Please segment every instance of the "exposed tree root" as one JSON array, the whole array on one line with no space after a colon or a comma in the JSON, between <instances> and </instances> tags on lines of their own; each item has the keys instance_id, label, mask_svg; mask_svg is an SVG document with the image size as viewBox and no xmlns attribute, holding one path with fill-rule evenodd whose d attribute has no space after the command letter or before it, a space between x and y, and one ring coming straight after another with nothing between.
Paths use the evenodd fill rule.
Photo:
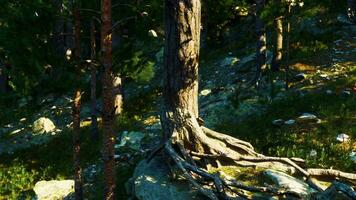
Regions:
<instances>
[{"instance_id":1,"label":"exposed tree root","mask_svg":"<svg viewBox=\"0 0 356 200\"><path fill-rule=\"evenodd\" d=\"M182 172L183 177L187 180L204 195L208 198L213 200L224 199L248 199L249 197L241 193L241 190L253 193L266 193L275 196L281 196L290 195L299 198L303 198L301 194L281 188L275 187L271 187L249 186L241 182L221 176L221 174L211 174L206 170L212 165L219 167L232 164L247 167L276 168L283 169L291 174L297 173L305 178L305 182L316 191L318 198L333 192L342 192L352 200L356 195L355 191L350 187L334 182L332 186L325 191L316 185L311 178L321 176L336 179L341 179L351 181L355 180L356 174L347 173L335 170L321 169L304 169L298 164L304 164L304 160L297 158L292 159L288 158L265 156L256 152L250 143L235 138L209 129L199 125L195 117L188 112L184 112L177 110L163 117L162 122L163 126L168 126L172 136L166 136L166 138L171 138L171 140L164 140L154 152L155 155L159 150L164 150Z\"/></svg>"},{"instance_id":2,"label":"exposed tree root","mask_svg":"<svg viewBox=\"0 0 356 200\"><path fill-rule=\"evenodd\" d=\"M308 169L307 172L308 172L310 176L322 176L334 178L338 178L347 180L351 180L356 181L356 174L343 172L338 170L330 169Z\"/></svg>"}]
</instances>

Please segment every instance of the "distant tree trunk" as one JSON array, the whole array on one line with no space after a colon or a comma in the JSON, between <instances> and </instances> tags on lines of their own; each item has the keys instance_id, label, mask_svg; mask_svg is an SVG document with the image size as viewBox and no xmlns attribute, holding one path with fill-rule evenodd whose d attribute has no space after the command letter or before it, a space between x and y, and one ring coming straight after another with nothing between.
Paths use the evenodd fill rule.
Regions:
<instances>
[{"instance_id":1,"label":"distant tree trunk","mask_svg":"<svg viewBox=\"0 0 356 200\"><path fill-rule=\"evenodd\" d=\"M283 49L283 17L281 16L277 18L276 18L274 23L275 25L276 36L275 41L274 51L272 63L271 68L274 71L279 71L280 65L281 65Z\"/></svg>"},{"instance_id":2,"label":"distant tree trunk","mask_svg":"<svg viewBox=\"0 0 356 200\"><path fill-rule=\"evenodd\" d=\"M353 23L356 23L356 0L347 0L347 6L348 4L347 12L348 16Z\"/></svg>"},{"instance_id":3,"label":"distant tree trunk","mask_svg":"<svg viewBox=\"0 0 356 200\"><path fill-rule=\"evenodd\" d=\"M114 104L115 110L115 115L121 114L123 106L123 101L122 84L122 78L121 80L120 76L114 76L113 85Z\"/></svg>"},{"instance_id":4,"label":"distant tree trunk","mask_svg":"<svg viewBox=\"0 0 356 200\"><path fill-rule=\"evenodd\" d=\"M102 26L101 32L102 58L102 62L104 69L103 78L103 132L104 136L103 145L104 176L104 195L106 200L115 200L115 166L114 153L115 135L113 130L114 120L114 106L113 89L113 85L112 58L112 37L111 28L112 24L111 17L111 0L101 0Z\"/></svg>"},{"instance_id":5,"label":"distant tree trunk","mask_svg":"<svg viewBox=\"0 0 356 200\"><path fill-rule=\"evenodd\" d=\"M63 57L65 52L65 49L64 44L65 46L64 37L64 26L63 13L63 9L62 0L53 0L53 6L56 10L57 11L57 15L54 27L53 40L53 46L57 57Z\"/></svg>"},{"instance_id":6,"label":"distant tree trunk","mask_svg":"<svg viewBox=\"0 0 356 200\"><path fill-rule=\"evenodd\" d=\"M95 59L96 61L96 36L95 38L96 33L95 24L94 20L91 20L91 30L90 39L91 43L90 47L91 51L91 61L90 65L91 73L91 85L90 83L91 91L90 95L91 97L91 116L92 126L91 124L92 130L92 136L95 140L99 137L98 133L97 116L97 105L96 90L97 86L96 83L97 81L96 76L97 72L96 65Z\"/></svg>"},{"instance_id":7,"label":"distant tree trunk","mask_svg":"<svg viewBox=\"0 0 356 200\"><path fill-rule=\"evenodd\" d=\"M65 31L64 35L65 45L65 50L68 50L69 48L71 51L74 45L73 35L74 33L73 27L73 23L72 20L67 20L65 24ZM68 0L68 2L67 7L73 11L73 0Z\"/></svg>"},{"instance_id":8,"label":"distant tree trunk","mask_svg":"<svg viewBox=\"0 0 356 200\"><path fill-rule=\"evenodd\" d=\"M82 171L80 163L80 151L81 147L80 142L80 116L81 94L80 87L78 83L77 84L74 98L73 111L73 138L74 148L73 155L74 165L74 169L75 176L74 174L75 188L75 200L83 200L82 179ZM79 81L81 54L80 29L81 25L80 20L80 5L78 1L76 1L73 8L74 20L75 28L74 26L75 34L75 53L74 51L76 69L77 73L77 81Z\"/></svg>"},{"instance_id":9,"label":"distant tree trunk","mask_svg":"<svg viewBox=\"0 0 356 200\"><path fill-rule=\"evenodd\" d=\"M7 75L5 73L6 65L1 63L0 64L0 94L5 94L7 91Z\"/></svg>"},{"instance_id":10,"label":"distant tree trunk","mask_svg":"<svg viewBox=\"0 0 356 200\"><path fill-rule=\"evenodd\" d=\"M257 37L256 54L257 68L258 76L260 76L262 71L266 69L266 31L265 24L262 19L261 16L261 12L262 12L265 5L265 0L256 0L256 31Z\"/></svg>"},{"instance_id":11,"label":"distant tree trunk","mask_svg":"<svg viewBox=\"0 0 356 200\"><path fill-rule=\"evenodd\" d=\"M288 6L287 20L287 24L286 37L286 52L285 75L285 89L288 90L289 88L289 74L290 56L290 26L291 8L292 8L290 4Z\"/></svg>"}]
</instances>

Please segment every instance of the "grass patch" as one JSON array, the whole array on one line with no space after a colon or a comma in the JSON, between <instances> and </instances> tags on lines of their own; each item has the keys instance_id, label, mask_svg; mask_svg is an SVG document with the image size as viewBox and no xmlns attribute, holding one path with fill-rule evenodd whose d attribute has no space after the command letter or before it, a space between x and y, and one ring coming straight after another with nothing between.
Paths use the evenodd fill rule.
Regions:
<instances>
[{"instance_id":1,"label":"grass patch","mask_svg":"<svg viewBox=\"0 0 356 200\"><path fill-rule=\"evenodd\" d=\"M1 162L0 167L0 199L25 199L29 198L33 195L32 190L35 183L40 180L60 179L66 179L71 178L73 174L72 147L72 132L68 131L65 131L46 144L32 147L23 150L17 151L12 155L1 155L0 158ZM93 141L90 136L90 128L83 128L81 137L82 149L81 159L83 168L97 161L100 156L101 141Z\"/></svg>"},{"instance_id":2,"label":"grass patch","mask_svg":"<svg viewBox=\"0 0 356 200\"><path fill-rule=\"evenodd\" d=\"M222 121L216 128L223 132L230 133L234 136L249 141L256 147L259 152L269 155L277 156L300 157L307 159L307 163L308 167L331 167L351 172L356 172L356 167L350 158L349 153L356 149L356 97L354 93L345 98L340 94L343 89L352 87L356 84L355 77L355 70L348 72L350 78L342 78L338 79L334 82L330 82L323 88L317 88L313 91L306 93L305 95L291 94L284 99L272 102L268 107L267 112L260 116L256 117L252 117L245 121L237 123L234 119ZM289 126L276 127L272 125L272 121L278 119L294 119L306 112L314 114L323 121L320 123L299 123ZM336 141L336 136L342 132L351 136L350 142L344 143L340 143ZM310 153L313 149L317 152L317 156L311 156ZM326 89L331 89L334 93L330 95L325 92Z\"/></svg>"}]
</instances>

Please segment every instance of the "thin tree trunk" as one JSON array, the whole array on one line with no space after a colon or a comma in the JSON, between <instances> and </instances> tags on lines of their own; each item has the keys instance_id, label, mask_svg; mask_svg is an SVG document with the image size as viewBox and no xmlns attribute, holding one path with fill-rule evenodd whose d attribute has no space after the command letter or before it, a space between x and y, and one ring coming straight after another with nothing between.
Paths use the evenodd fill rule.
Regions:
<instances>
[{"instance_id":1,"label":"thin tree trunk","mask_svg":"<svg viewBox=\"0 0 356 200\"><path fill-rule=\"evenodd\" d=\"M53 46L57 57L63 57L65 52L65 49L64 44L65 46L64 37L64 26L63 13L62 0L53 0L53 5L57 12L57 16L54 27L53 40Z\"/></svg>"},{"instance_id":2,"label":"thin tree trunk","mask_svg":"<svg viewBox=\"0 0 356 200\"><path fill-rule=\"evenodd\" d=\"M97 105L96 90L97 86L96 84L97 80L96 77L96 73L97 71L95 62L96 58L96 39L95 37L96 33L95 24L94 20L91 20L91 32L90 36L91 44L91 61L90 65L91 73L91 84L90 82L91 92L90 94L91 98L91 116L92 126L91 124L92 132L92 136L95 140L99 137L98 133L97 116Z\"/></svg>"},{"instance_id":3,"label":"thin tree trunk","mask_svg":"<svg viewBox=\"0 0 356 200\"><path fill-rule=\"evenodd\" d=\"M260 76L262 71L266 69L266 31L265 24L262 19L261 17L261 13L265 5L265 0L256 0L256 29L257 39L256 52L257 70L258 76Z\"/></svg>"},{"instance_id":4,"label":"thin tree trunk","mask_svg":"<svg viewBox=\"0 0 356 200\"><path fill-rule=\"evenodd\" d=\"M0 94L5 94L7 91L7 77L5 73L6 65L1 63L0 64Z\"/></svg>"},{"instance_id":5,"label":"thin tree trunk","mask_svg":"<svg viewBox=\"0 0 356 200\"><path fill-rule=\"evenodd\" d=\"M65 24L65 38L64 36L65 44L65 49L68 50L69 48L71 51L74 45L74 43L73 36L74 32L73 28L73 24L72 20L67 20ZM68 0L67 8L71 9L71 11L73 11L72 6L73 8L73 0Z\"/></svg>"},{"instance_id":6,"label":"thin tree trunk","mask_svg":"<svg viewBox=\"0 0 356 200\"><path fill-rule=\"evenodd\" d=\"M101 0L102 16L102 28L101 32L102 42L102 63L104 68L103 79L103 126L104 140L103 149L104 171L104 196L106 200L115 200L115 168L114 151L115 137L113 129L114 121L114 106L113 89L113 85L112 58L112 37L111 28L112 24L111 17L111 0Z\"/></svg>"},{"instance_id":7,"label":"thin tree trunk","mask_svg":"<svg viewBox=\"0 0 356 200\"><path fill-rule=\"evenodd\" d=\"M276 34L276 38L275 42L274 52L271 69L274 71L279 71L279 67L280 68L283 55L282 53L283 51L283 17L281 16L279 17L277 17L274 22Z\"/></svg>"},{"instance_id":8,"label":"thin tree trunk","mask_svg":"<svg viewBox=\"0 0 356 200\"><path fill-rule=\"evenodd\" d=\"M80 163L80 151L81 147L80 142L80 114L81 98L81 94L80 90L76 90L74 99L73 110L73 141L74 149L73 153L74 167L75 175L74 173L75 189L75 200L79 200L83 199L82 182L82 171Z\"/></svg>"},{"instance_id":9,"label":"thin tree trunk","mask_svg":"<svg viewBox=\"0 0 356 200\"><path fill-rule=\"evenodd\" d=\"M286 58L285 75L285 89L288 90L289 88L289 74L290 56L290 26L291 9L291 5L288 5L287 22L286 38Z\"/></svg>"},{"instance_id":10,"label":"thin tree trunk","mask_svg":"<svg viewBox=\"0 0 356 200\"><path fill-rule=\"evenodd\" d=\"M80 142L80 111L81 97L81 93L79 85L77 86L74 98L73 111L73 132L74 130L73 136L74 150L73 154L75 174L74 176L75 186L75 200L83 200L82 180L82 176L81 175L82 171L80 163L80 151L81 147ZM74 20L75 28L74 26L75 34L75 63L77 70L77 78L79 82L79 76L81 56L80 39L80 26L81 28L80 19L80 4L76 1L74 5L73 13L74 15Z\"/></svg>"}]
</instances>

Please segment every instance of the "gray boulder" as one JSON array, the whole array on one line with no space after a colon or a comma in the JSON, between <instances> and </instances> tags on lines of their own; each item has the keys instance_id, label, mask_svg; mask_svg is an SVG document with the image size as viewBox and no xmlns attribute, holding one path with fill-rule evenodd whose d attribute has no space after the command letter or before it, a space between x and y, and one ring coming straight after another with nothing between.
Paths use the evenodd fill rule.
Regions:
<instances>
[{"instance_id":1,"label":"gray boulder","mask_svg":"<svg viewBox=\"0 0 356 200\"><path fill-rule=\"evenodd\" d=\"M65 198L74 192L74 180L60 180L62 181L55 180L52 180L48 181L40 181L36 183L33 190L35 191L37 199L40 200L61 200Z\"/></svg>"},{"instance_id":2,"label":"gray boulder","mask_svg":"<svg viewBox=\"0 0 356 200\"><path fill-rule=\"evenodd\" d=\"M56 127L53 122L49 119L44 117L41 117L33 123L32 129L34 133L39 134L53 132L56 128Z\"/></svg>"},{"instance_id":3,"label":"gray boulder","mask_svg":"<svg viewBox=\"0 0 356 200\"><path fill-rule=\"evenodd\" d=\"M162 157L155 157L148 163L144 160L140 162L136 168L131 182L133 185L133 193L137 199L142 200L196 200L205 199L199 193L198 191L190 187L188 182L186 180L178 179L171 179L169 175L170 171L164 161Z\"/></svg>"},{"instance_id":4,"label":"gray boulder","mask_svg":"<svg viewBox=\"0 0 356 200\"><path fill-rule=\"evenodd\" d=\"M133 131L132 132L124 131L120 139L120 143L116 145L115 146L116 149L118 149L122 147L127 147L134 150L140 150L141 144L142 139L145 137L145 134L141 132L137 132Z\"/></svg>"},{"instance_id":5,"label":"gray boulder","mask_svg":"<svg viewBox=\"0 0 356 200\"><path fill-rule=\"evenodd\" d=\"M304 197L311 197L313 193L317 192L307 184L302 181L295 178L287 174L278 171L267 169L269 170L264 171L264 175L269 178L277 185L280 187L282 187L288 191L297 193Z\"/></svg>"}]
</instances>

